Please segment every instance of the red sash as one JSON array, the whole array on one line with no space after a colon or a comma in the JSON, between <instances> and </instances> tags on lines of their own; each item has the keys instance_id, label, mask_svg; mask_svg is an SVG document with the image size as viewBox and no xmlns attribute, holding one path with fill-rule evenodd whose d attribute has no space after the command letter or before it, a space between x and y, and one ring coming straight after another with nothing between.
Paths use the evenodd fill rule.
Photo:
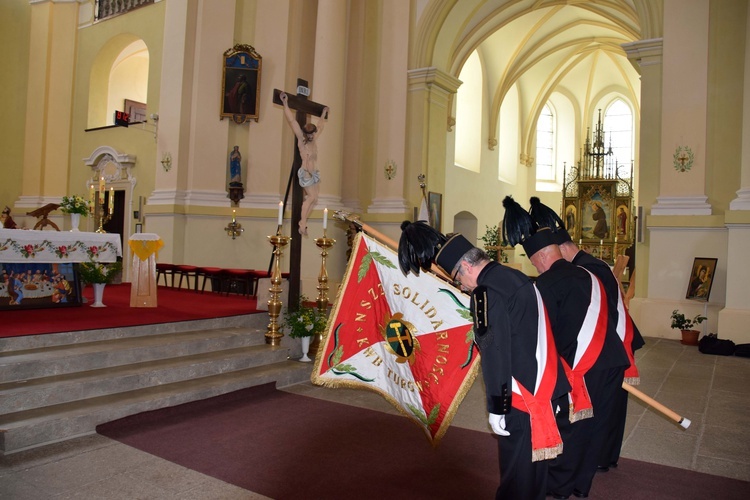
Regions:
<instances>
[{"instance_id":1,"label":"red sash","mask_svg":"<svg viewBox=\"0 0 750 500\"><path fill-rule=\"evenodd\" d=\"M512 380L512 391L517 397L513 397L511 403L514 408L529 414L531 425L532 451L532 461L551 459L562 453L563 447L562 440L557 427L552 407L551 399L557 380L557 369L556 364L557 354L546 310L540 295L534 284L538 308L538 333L536 355L537 366L536 385L534 395L514 378Z\"/></svg>"},{"instance_id":2,"label":"red sash","mask_svg":"<svg viewBox=\"0 0 750 500\"><path fill-rule=\"evenodd\" d=\"M571 423L587 418L593 417L593 406L583 377L596 361L602 349L605 340L608 318L607 304L602 284L592 273L587 270L592 280L592 287L591 298L585 318L578 335L576 351L572 368L563 358L562 363L571 386L570 399L570 409L569 418Z\"/></svg>"},{"instance_id":3,"label":"red sash","mask_svg":"<svg viewBox=\"0 0 750 500\"><path fill-rule=\"evenodd\" d=\"M629 384L634 385L638 385L640 381L639 374L635 361L632 346L632 342L634 333L634 326L628 310L624 303L622 292L618 285L618 318L617 331L618 335L623 342L630 364L625 373L624 381Z\"/></svg>"}]
</instances>

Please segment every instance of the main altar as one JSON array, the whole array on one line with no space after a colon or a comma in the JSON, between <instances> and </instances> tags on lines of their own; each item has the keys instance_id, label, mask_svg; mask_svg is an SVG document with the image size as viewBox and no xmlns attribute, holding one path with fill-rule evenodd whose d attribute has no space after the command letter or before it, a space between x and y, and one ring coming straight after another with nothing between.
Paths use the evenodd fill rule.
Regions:
<instances>
[{"instance_id":1,"label":"main altar","mask_svg":"<svg viewBox=\"0 0 750 500\"><path fill-rule=\"evenodd\" d=\"M0 229L0 310L11 310L17 308L30 308L80 305L82 301L81 292L81 284L77 274L77 263L90 261L106 263L111 263L122 257L122 247L119 234L84 232L73 232L9 229Z\"/></svg>"},{"instance_id":2,"label":"main altar","mask_svg":"<svg viewBox=\"0 0 750 500\"><path fill-rule=\"evenodd\" d=\"M605 143L600 110L598 123L591 137L587 137L581 157L575 166L565 170L562 197L562 210L561 217L570 236L585 251L608 262L613 265L618 255L624 255L626 251L634 242L634 213L633 170L632 165L619 165L610 148L605 148Z\"/></svg>"}]
</instances>

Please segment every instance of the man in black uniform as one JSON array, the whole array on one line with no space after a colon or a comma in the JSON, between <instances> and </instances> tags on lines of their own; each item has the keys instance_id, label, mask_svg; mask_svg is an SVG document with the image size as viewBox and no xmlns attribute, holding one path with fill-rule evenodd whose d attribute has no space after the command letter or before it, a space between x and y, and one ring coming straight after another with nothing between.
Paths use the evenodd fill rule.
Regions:
<instances>
[{"instance_id":1,"label":"man in black uniform","mask_svg":"<svg viewBox=\"0 0 750 500\"><path fill-rule=\"evenodd\" d=\"M646 343L631 318L624 303L619 283L607 263L581 250L572 240L569 234L562 226L562 221L553 210L540 202L539 198L532 197L530 213L537 223L557 227L556 234L559 248L564 259L591 272L600 280L606 293L609 317L608 329L614 329L622 342L629 360L629 365L625 371L625 382L635 386L639 383L639 377L633 353ZM600 456L597 461L597 470L605 472L611 467L616 467L619 459L626 420L628 393L621 387L616 390L612 402L612 409L607 428L601 433L603 439Z\"/></svg>"},{"instance_id":2,"label":"man in black uniform","mask_svg":"<svg viewBox=\"0 0 750 500\"><path fill-rule=\"evenodd\" d=\"M485 252L471 244L461 234L446 238L422 222L405 223L399 247L399 260L401 268L405 273L428 269L433 261L448 275L459 281L462 289L471 292L471 309L474 320L475 341L480 351L490 427L500 437L498 441L501 480L496 499L545 499L548 462L562 451L562 443L554 418L552 400L565 395L569 387L556 352L541 298L530 279L521 272L489 260Z\"/></svg>"},{"instance_id":3,"label":"man in black uniform","mask_svg":"<svg viewBox=\"0 0 750 500\"><path fill-rule=\"evenodd\" d=\"M550 464L547 489L554 498L587 497L592 483L601 446L596 435L599 423L608 420L614 386L621 386L624 370L628 363L627 356L615 332L608 332L607 325L608 320L607 303L602 286L597 278L585 270L566 261L562 256L556 242L556 236L549 226L540 227L528 213L509 196L504 201L503 238L512 245L521 244L539 273L536 284L548 313L558 352L562 359L572 387L570 401L561 401L557 420L564 444L564 452Z\"/></svg>"}]
</instances>

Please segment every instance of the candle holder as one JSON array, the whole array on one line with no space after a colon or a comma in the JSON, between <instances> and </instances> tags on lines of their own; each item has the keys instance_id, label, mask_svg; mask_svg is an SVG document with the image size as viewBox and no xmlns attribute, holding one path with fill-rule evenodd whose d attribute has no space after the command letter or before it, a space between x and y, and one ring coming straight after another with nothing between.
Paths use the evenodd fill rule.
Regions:
<instances>
[{"instance_id":1,"label":"candle holder","mask_svg":"<svg viewBox=\"0 0 750 500\"><path fill-rule=\"evenodd\" d=\"M328 297L327 293L329 289L328 282L328 275L326 265L326 258L328 254L328 250L336 243L336 239L326 238L326 229L323 229L323 238L318 238L314 241L321 250L321 267L318 279L318 287L317 285L318 294L316 302L319 314L327 314L328 304ZM314 337L309 350L310 354L314 357L323 339L323 334L318 332Z\"/></svg>"},{"instance_id":2,"label":"candle holder","mask_svg":"<svg viewBox=\"0 0 750 500\"><path fill-rule=\"evenodd\" d=\"M234 218L224 229L227 233L227 235L232 237L233 241L237 237L241 235L244 230L241 225Z\"/></svg>"},{"instance_id":3,"label":"candle holder","mask_svg":"<svg viewBox=\"0 0 750 500\"><path fill-rule=\"evenodd\" d=\"M282 302L278 299L282 291L281 283L280 258L282 254L282 249L291 241L291 237L281 235L279 230L276 235L268 236L269 241L275 247L273 252L274 258L273 267L271 275L271 289L269 287L270 297L267 303L270 318L265 337L266 343L275 346L279 346L283 335L279 329L278 322L278 318L281 312Z\"/></svg>"},{"instance_id":4,"label":"candle holder","mask_svg":"<svg viewBox=\"0 0 750 500\"><path fill-rule=\"evenodd\" d=\"M99 203L98 205L94 207L94 219L95 225L98 224L98 228L94 231L97 233L108 233L102 226L111 220L113 214L112 212L108 213L105 212L103 203Z\"/></svg>"}]
</instances>

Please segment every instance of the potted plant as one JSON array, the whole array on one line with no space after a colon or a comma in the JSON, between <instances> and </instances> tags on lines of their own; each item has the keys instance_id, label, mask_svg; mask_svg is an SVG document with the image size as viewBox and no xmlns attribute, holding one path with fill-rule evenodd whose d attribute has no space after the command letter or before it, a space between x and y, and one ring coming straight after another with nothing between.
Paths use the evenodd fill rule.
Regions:
<instances>
[{"instance_id":1,"label":"potted plant","mask_svg":"<svg viewBox=\"0 0 750 500\"><path fill-rule=\"evenodd\" d=\"M306 296L301 294L296 307L288 307L284 313L284 321L281 326L287 330L290 337L301 339L303 355L300 361L307 362L312 361L308 356L310 341L313 336L323 333L326 327L327 321L327 316L314 307L310 307L305 305L308 301Z\"/></svg>"},{"instance_id":2,"label":"potted plant","mask_svg":"<svg viewBox=\"0 0 750 500\"><path fill-rule=\"evenodd\" d=\"M81 196L75 195L71 196L63 196L60 208L62 212L71 216L71 231L78 231L81 216L86 217L89 212L89 202Z\"/></svg>"},{"instance_id":3,"label":"potted plant","mask_svg":"<svg viewBox=\"0 0 750 500\"><path fill-rule=\"evenodd\" d=\"M122 263L118 261L113 263L105 264L91 260L87 262L80 263L78 273L82 282L92 284L94 291L94 296L95 300L91 307L106 307L102 302L103 291L106 284L111 283L114 278L122 269Z\"/></svg>"},{"instance_id":4,"label":"potted plant","mask_svg":"<svg viewBox=\"0 0 750 500\"><path fill-rule=\"evenodd\" d=\"M681 343L687 345L698 345L698 337L700 332L693 328L708 318L699 314L698 314L692 318L687 317L676 309L672 311L671 320L671 328L681 330L682 338Z\"/></svg>"}]
</instances>

